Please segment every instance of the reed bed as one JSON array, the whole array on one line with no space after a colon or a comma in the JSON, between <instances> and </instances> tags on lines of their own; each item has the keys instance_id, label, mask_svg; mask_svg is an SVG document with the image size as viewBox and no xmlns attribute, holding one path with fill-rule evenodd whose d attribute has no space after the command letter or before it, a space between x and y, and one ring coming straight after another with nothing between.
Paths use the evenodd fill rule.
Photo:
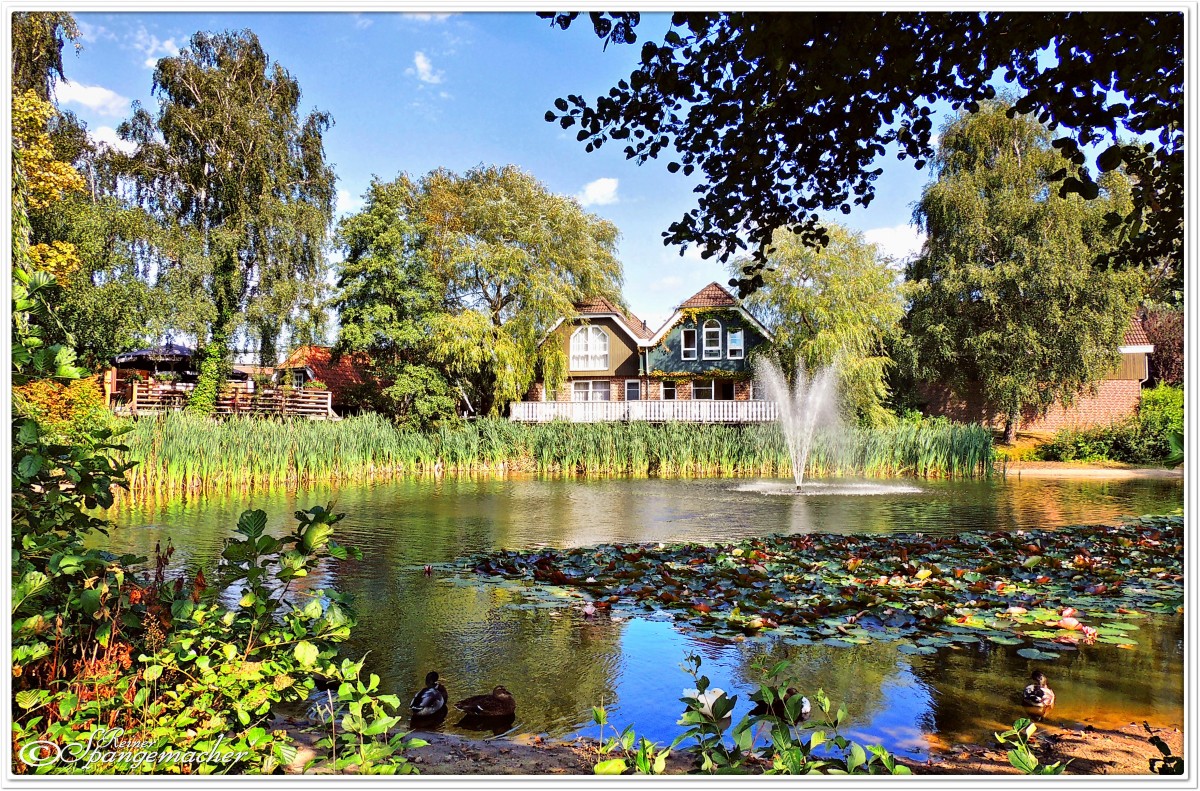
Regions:
<instances>
[{"instance_id":1,"label":"reed bed","mask_svg":"<svg viewBox=\"0 0 1200 791\"><path fill-rule=\"evenodd\" d=\"M791 462L782 433L774 423L742 426L671 423L570 423L520 424L501 419L483 419L443 425L427 433L398 427L379 415L368 414L339 421L315 421L238 416L220 421L180 412L138 420L124 439L128 460L138 462L131 474L131 487L138 490L184 490L206 488L266 487L431 474L522 471L561 474L677 477L727 475L792 476ZM851 429L816 436L805 475L984 477L992 472L993 448L991 431L982 426L931 420L871 430Z\"/></svg>"}]
</instances>

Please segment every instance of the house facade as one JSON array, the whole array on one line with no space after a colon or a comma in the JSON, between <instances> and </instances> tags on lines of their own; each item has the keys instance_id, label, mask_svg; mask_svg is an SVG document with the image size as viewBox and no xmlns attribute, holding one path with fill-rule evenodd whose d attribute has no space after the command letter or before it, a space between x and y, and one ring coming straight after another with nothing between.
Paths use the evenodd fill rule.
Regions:
<instances>
[{"instance_id":1,"label":"house facade","mask_svg":"<svg viewBox=\"0 0 1200 791\"><path fill-rule=\"evenodd\" d=\"M1140 317L1136 316L1131 319L1119 349L1121 361L1091 390L1080 393L1069 406L1057 403L1045 412L1029 408L1021 417L1017 430L1027 432L1052 432L1065 428L1077 429L1111 424L1135 414L1140 401L1142 388L1149 376L1149 358L1155 347L1150 342ZM1005 416L993 405L988 403L978 385L969 384L959 392L942 383L931 383L922 387L920 393L925 402L921 411L930 416L943 416L961 422L981 422L999 431L1004 426Z\"/></svg>"},{"instance_id":2,"label":"house facade","mask_svg":"<svg viewBox=\"0 0 1200 791\"><path fill-rule=\"evenodd\" d=\"M752 354L770 339L770 333L725 289L714 282L680 304L660 329L653 330L642 320L601 298L578 303L575 314L561 319L542 342L560 344L568 364L565 384L550 392L539 378L522 401L512 404L512 419L536 422L563 418L578 421L627 420L721 422L752 422L774 419L774 405L764 400L753 381Z\"/></svg>"}]
</instances>

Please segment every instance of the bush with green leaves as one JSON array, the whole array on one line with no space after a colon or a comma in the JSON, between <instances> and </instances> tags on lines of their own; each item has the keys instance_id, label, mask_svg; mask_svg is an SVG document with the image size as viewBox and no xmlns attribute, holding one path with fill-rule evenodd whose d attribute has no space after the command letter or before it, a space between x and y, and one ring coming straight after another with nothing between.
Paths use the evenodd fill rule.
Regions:
<instances>
[{"instance_id":1,"label":"bush with green leaves","mask_svg":"<svg viewBox=\"0 0 1200 791\"><path fill-rule=\"evenodd\" d=\"M1062 461L1114 461L1130 463L1179 463L1182 459L1176 459L1176 443L1183 435L1183 390L1178 387L1162 384L1143 391L1137 415L1108 425L1079 429L1063 429L1039 449L1042 459Z\"/></svg>"}]
</instances>

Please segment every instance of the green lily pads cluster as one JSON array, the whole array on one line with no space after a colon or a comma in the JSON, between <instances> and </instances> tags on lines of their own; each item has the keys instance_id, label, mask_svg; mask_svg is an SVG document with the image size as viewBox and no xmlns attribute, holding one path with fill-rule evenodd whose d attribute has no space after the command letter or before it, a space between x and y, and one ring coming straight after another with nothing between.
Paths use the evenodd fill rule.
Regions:
<instances>
[{"instance_id":1,"label":"green lily pads cluster","mask_svg":"<svg viewBox=\"0 0 1200 791\"><path fill-rule=\"evenodd\" d=\"M944 536L915 533L864 536L824 534L771 535L722 544L610 544L580 548L489 552L464 558L454 566L524 590L528 601L555 602L562 607L586 598L597 611L614 608L666 613L699 629L727 636L778 635L790 643L848 646L876 641L898 642L900 652L919 655L984 643L1022 647L1017 653L1032 660L1049 660L1082 644L1101 643L1129 649L1136 645L1137 619L1183 610L1183 518L1154 516L1115 525L1088 525L1042 531L972 532Z\"/></svg>"}]
</instances>

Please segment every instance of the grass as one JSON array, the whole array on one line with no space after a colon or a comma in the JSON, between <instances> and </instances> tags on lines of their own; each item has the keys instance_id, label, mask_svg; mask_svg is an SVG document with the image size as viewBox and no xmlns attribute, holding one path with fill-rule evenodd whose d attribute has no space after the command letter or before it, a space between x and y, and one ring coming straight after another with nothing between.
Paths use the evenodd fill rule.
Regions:
<instances>
[{"instance_id":1,"label":"grass","mask_svg":"<svg viewBox=\"0 0 1200 791\"><path fill-rule=\"evenodd\" d=\"M791 477L791 463L782 434L775 424L729 425L620 423L586 424L560 421L529 425L496 418L446 424L428 433L397 427L379 415L369 414L334 422L245 417L215 420L180 412L136 421L131 433L124 436L128 459L139 462L131 477L132 488L143 490L183 490L205 488L262 487L428 474L521 470L549 474L659 476L663 477L730 475ZM991 433L985 427L936 420L871 430L850 429L817 438L809 460L807 475L981 477L990 474L994 455Z\"/></svg>"}]
</instances>

